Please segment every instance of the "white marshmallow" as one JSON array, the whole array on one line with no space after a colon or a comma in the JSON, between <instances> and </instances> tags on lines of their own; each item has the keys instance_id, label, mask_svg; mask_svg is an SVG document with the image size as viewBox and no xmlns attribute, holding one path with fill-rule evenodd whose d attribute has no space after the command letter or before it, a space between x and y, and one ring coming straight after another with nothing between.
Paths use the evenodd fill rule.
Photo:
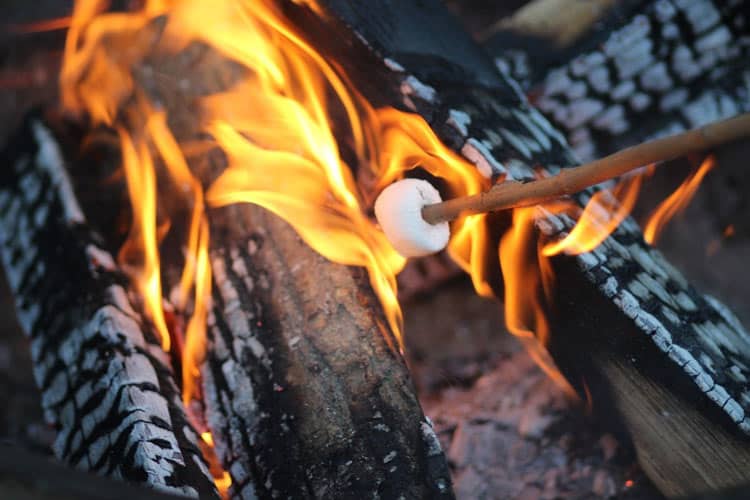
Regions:
<instances>
[{"instance_id":1,"label":"white marshmallow","mask_svg":"<svg viewBox=\"0 0 750 500\"><path fill-rule=\"evenodd\" d=\"M438 191L428 181L417 179L405 179L392 184L383 190L375 202L375 215L381 227L389 241L398 252L405 257L418 257L435 253L445 248L450 238L450 231L448 222L442 222L434 225L427 222L423 219L421 212L424 206L441 202L442 200Z\"/></svg>"}]
</instances>

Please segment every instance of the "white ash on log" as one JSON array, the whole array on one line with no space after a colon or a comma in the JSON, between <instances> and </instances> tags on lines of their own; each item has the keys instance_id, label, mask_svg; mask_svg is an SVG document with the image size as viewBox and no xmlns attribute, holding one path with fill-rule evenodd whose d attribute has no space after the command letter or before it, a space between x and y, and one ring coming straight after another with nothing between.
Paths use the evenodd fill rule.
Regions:
<instances>
[{"instance_id":1,"label":"white ash on log","mask_svg":"<svg viewBox=\"0 0 750 500\"><path fill-rule=\"evenodd\" d=\"M749 12L744 2L729 0L703 0L689 1L657 0L641 2L626 8L606 19L579 42L554 58L570 61L561 66L552 67L545 42L522 32L500 33L485 43L485 48L499 67L511 73L523 74L529 92L540 109L554 125L563 130L581 160L588 161L656 135L689 129L714 120L714 116L729 117L749 109L746 58L750 49Z\"/></svg>"},{"instance_id":2,"label":"white ash on log","mask_svg":"<svg viewBox=\"0 0 750 500\"><path fill-rule=\"evenodd\" d=\"M702 420L703 432L717 437L710 445L674 452L670 443L659 439L649 442L635 441L639 453L649 453L661 468L658 473L652 468L647 472L665 494L672 496L738 484L736 470L748 467L750 412L747 381L750 376L750 336L729 310L716 300L697 291L657 251L644 243L640 229L632 219L628 219L593 252L554 260L555 270L579 276L591 298L597 296L611 304L609 322L628 324L628 330L614 331L613 335L639 336L648 348L642 355L666 373L677 374L692 390L692 406L710 415ZM520 181L533 180L535 169L543 168L549 175L576 162L561 133L527 102L517 84L495 70L490 60L455 25L436 2L403 2L396 13L371 1L365 10L338 0L328 0L325 4L376 53L383 66L377 80L372 70L363 78L357 79L357 68L362 66L363 55L346 67L346 57L338 56L363 91L387 100L400 92L404 106L423 115L444 141L460 152L485 173ZM540 213L536 221L540 230L550 238L566 233L574 225L572 219ZM569 324L552 322L552 338L567 339ZM658 409L663 402L657 395L645 391L636 395ZM574 198L582 207L597 189L589 189ZM664 477L684 477L686 471L692 471L693 482L671 482ZM575 326L600 333L602 325L592 321ZM675 430L688 441L695 429L685 426ZM327 31L331 53L337 54L331 28ZM583 304L561 303L575 315ZM670 388L657 378L653 381L669 393ZM657 428L663 424L653 421L646 423ZM614 396L622 395L622 388L613 391ZM712 431L722 427L726 432ZM615 350L609 354L623 355Z\"/></svg>"},{"instance_id":3,"label":"white ash on log","mask_svg":"<svg viewBox=\"0 0 750 500\"><path fill-rule=\"evenodd\" d=\"M134 308L129 298L127 280L87 224L71 186L58 142L41 116L31 115L0 155L5 165L0 180L0 221L2 225L2 258L8 280L16 300L19 321L30 338L35 379L41 390L45 417L58 431L53 448L56 456L77 468L141 484L170 493L197 498L217 498L217 492L197 444L197 435L187 420L166 354L162 351L154 330Z\"/></svg>"}]
</instances>

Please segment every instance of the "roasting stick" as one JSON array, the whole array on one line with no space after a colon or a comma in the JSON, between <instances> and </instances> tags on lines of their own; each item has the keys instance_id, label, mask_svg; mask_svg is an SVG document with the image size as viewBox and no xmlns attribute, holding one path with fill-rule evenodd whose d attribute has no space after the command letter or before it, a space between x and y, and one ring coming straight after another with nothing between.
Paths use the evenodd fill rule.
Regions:
<instances>
[{"instance_id":1,"label":"roasting stick","mask_svg":"<svg viewBox=\"0 0 750 500\"><path fill-rule=\"evenodd\" d=\"M669 160L691 153L708 150L741 138L750 137L750 112L736 117L712 123L686 132L636 145L581 166L562 170L558 175L525 183L511 182L500 183L484 193L441 201L438 193L426 180L404 179L389 186L382 192L375 205L376 216L384 232L397 251L407 257L421 256L436 252L445 247L449 238L448 222L462 215L476 214L534 205L578 192L586 188L617 177L642 166Z\"/></svg>"},{"instance_id":2,"label":"roasting stick","mask_svg":"<svg viewBox=\"0 0 750 500\"><path fill-rule=\"evenodd\" d=\"M750 112L736 117L712 123L686 132L636 145L581 166L562 170L558 175L526 183L501 183L486 192L471 196L457 198L425 206L422 211L425 221L431 224L452 220L463 214L473 214L534 205L567 195L573 194L586 188L617 177L637 168L650 164L669 160L692 153L711 149L721 145L750 135Z\"/></svg>"}]
</instances>

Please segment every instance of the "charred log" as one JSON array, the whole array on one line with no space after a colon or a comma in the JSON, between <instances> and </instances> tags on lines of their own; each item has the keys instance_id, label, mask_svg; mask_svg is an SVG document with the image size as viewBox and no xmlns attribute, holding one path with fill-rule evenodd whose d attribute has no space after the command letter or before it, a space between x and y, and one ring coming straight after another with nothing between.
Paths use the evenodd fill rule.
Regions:
<instances>
[{"instance_id":1,"label":"charred log","mask_svg":"<svg viewBox=\"0 0 750 500\"><path fill-rule=\"evenodd\" d=\"M309 248L285 222L257 207L237 206L212 212L213 237L212 266L215 276L214 310L210 325L210 344L203 372L209 423L218 441L217 452L233 478L234 495L243 498L285 496L312 498L349 498L374 495L380 498L452 498L449 473L437 438L419 406L407 369L363 272L329 262Z\"/></svg>"},{"instance_id":2,"label":"charred log","mask_svg":"<svg viewBox=\"0 0 750 500\"><path fill-rule=\"evenodd\" d=\"M671 133L704 124L718 114L726 117L746 111L750 106L746 82L748 69L745 60L748 52L747 7L741 2L722 0L683 2L664 0L618 8L601 22L601 26L591 30L583 39L562 53L545 56L541 54L548 44L519 32L499 34L484 45L499 67L522 78L539 108L555 126L564 131L574 149L583 161L598 157L658 134ZM549 61L569 60L557 68Z\"/></svg>"},{"instance_id":3,"label":"charred log","mask_svg":"<svg viewBox=\"0 0 750 500\"><path fill-rule=\"evenodd\" d=\"M675 457L671 443L658 438L650 442L635 440L639 453L648 454L675 478L685 473L673 469L693 471L695 482L669 485L651 468L651 478L668 495L686 494L737 483L738 476L723 466L732 460L746 468L750 414L746 388L748 376L750 337L732 314L717 300L699 293L658 252L644 243L638 225L630 219L593 252L554 261L557 276L578 276L588 291L611 305L608 322L626 324L629 328L612 332L616 336L638 336L649 349L635 353L654 366L655 373L669 374L691 388L691 396L683 401L709 416L699 421L703 432L716 438L700 447L686 447L685 452ZM435 2L405 3L397 14L368 3L366 11L331 0L328 7L365 40L384 63L378 83L370 72L362 86L382 97L385 92L402 93L402 105L423 115L446 143L460 151L486 174L521 181L534 179L534 169L543 168L549 175L575 162L562 134L525 101L518 85L501 73L493 72L492 64L448 19ZM574 221L541 213L537 220L538 228L551 238L569 231ZM595 322L567 323L561 321L553 324L553 337L563 342L572 336L571 328L584 329L596 337L603 325ZM642 403L660 408L673 383L653 374L650 380L667 392L641 391ZM569 317L581 314L581 304L562 300L558 305ZM686 425L675 429L687 443L695 428ZM574 198L582 206L588 202L594 190L588 190ZM625 355L612 343L606 345L608 355L616 358ZM385 13L376 22L370 18L372 10ZM571 360L560 355L559 363L564 370ZM441 38L433 46L424 40L432 36Z\"/></svg>"},{"instance_id":4,"label":"charred log","mask_svg":"<svg viewBox=\"0 0 750 500\"><path fill-rule=\"evenodd\" d=\"M188 422L167 359L158 342L155 331L134 308L128 296L127 280L88 226L71 187L62 154L53 133L40 117L31 116L0 155L5 161L0 188L0 210L2 225L2 258L10 286L15 296L20 323L30 337L35 379L41 390L45 418L59 431L53 447L56 456L74 467L184 496L210 498L218 496L196 441L198 436Z\"/></svg>"}]
</instances>

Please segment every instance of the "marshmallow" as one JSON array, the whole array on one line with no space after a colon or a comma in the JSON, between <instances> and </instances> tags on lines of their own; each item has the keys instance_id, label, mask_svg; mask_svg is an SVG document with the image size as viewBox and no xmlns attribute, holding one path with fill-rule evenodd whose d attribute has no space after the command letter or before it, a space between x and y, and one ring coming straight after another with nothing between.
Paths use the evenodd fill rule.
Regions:
<instances>
[{"instance_id":1,"label":"marshmallow","mask_svg":"<svg viewBox=\"0 0 750 500\"><path fill-rule=\"evenodd\" d=\"M398 252L405 257L418 257L435 253L445 248L450 238L449 222L442 222L434 225L427 222L423 219L421 211L424 206L441 202L442 200L438 191L428 181L417 179L405 179L392 184L383 190L375 202L375 215L381 227L389 241Z\"/></svg>"}]
</instances>

